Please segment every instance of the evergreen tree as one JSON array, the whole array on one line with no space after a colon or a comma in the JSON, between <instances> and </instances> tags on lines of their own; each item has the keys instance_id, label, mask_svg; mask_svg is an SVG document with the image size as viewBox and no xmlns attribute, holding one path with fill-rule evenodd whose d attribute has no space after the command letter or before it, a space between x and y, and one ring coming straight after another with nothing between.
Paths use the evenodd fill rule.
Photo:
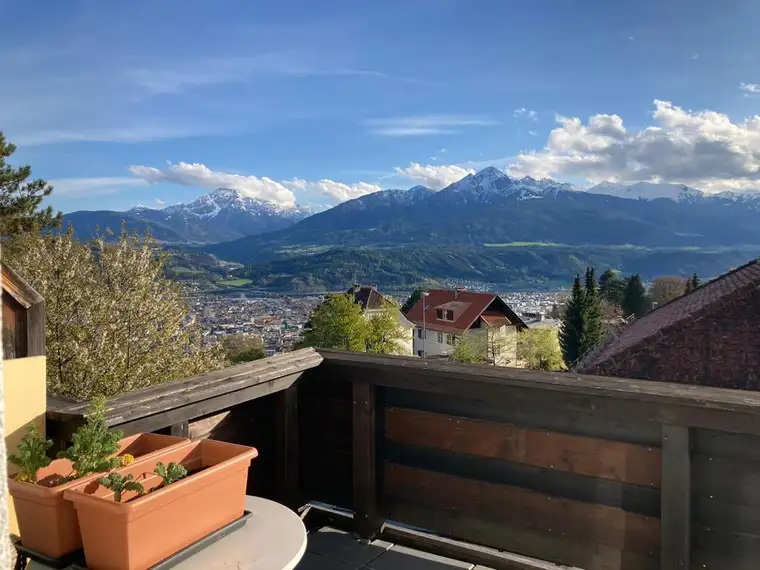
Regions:
<instances>
[{"instance_id":1,"label":"evergreen tree","mask_svg":"<svg viewBox=\"0 0 760 570\"><path fill-rule=\"evenodd\" d=\"M602 342L606 336L600 292L595 277L595 269L589 266L586 271L585 282L584 315L585 335L584 342L581 348L581 356Z\"/></svg>"},{"instance_id":2,"label":"evergreen tree","mask_svg":"<svg viewBox=\"0 0 760 570\"><path fill-rule=\"evenodd\" d=\"M422 297L423 289L418 287L411 294L402 307L401 310L406 315Z\"/></svg>"},{"instance_id":3,"label":"evergreen tree","mask_svg":"<svg viewBox=\"0 0 760 570\"><path fill-rule=\"evenodd\" d=\"M687 278L685 289L685 293L689 293L699 287L700 281L696 273L694 273L691 278Z\"/></svg>"},{"instance_id":4,"label":"evergreen tree","mask_svg":"<svg viewBox=\"0 0 760 570\"><path fill-rule=\"evenodd\" d=\"M611 269L607 269L599 278L599 284L600 294L603 299L614 306L621 306L625 282L619 278L617 273Z\"/></svg>"},{"instance_id":5,"label":"evergreen tree","mask_svg":"<svg viewBox=\"0 0 760 570\"><path fill-rule=\"evenodd\" d=\"M575 277L570 297L566 303L559 330L559 342L563 358L568 368L572 366L582 354L582 349L585 344L585 325L584 320L585 292L579 275Z\"/></svg>"},{"instance_id":6,"label":"evergreen tree","mask_svg":"<svg viewBox=\"0 0 760 570\"><path fill-rule=\"evenodd\" d=\"M638 318L644 315L649 311L650 305L650 301L646 293L646 289L638 273L629 277L626 281L626 285L622 302L622 309L626 317L633 315Z\"/></svg>"},{"instance_id":7,"label":"evergreen tree","mask_svg":"<svg viewBox=\"0 0 760 570\"><path fill-rule=\"evenodd\" d=\"M59 226L61 213L54 213L52 207L40 208L41 203L44 198L50 195L53 189L46 181L40 179L27 181L31 174L31 169L29 165L16 168L6 163L6 159L10 157L16 150L15 145L7 142L2 132L0 132L0 236L15 235L35 230L42 230Z\"/></svg>"}]
</instances>

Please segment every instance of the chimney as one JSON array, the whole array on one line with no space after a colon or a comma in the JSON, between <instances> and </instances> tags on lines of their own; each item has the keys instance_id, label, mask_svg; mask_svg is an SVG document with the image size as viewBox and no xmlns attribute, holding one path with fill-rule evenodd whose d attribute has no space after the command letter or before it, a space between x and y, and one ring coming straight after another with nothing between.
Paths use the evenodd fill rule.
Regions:
<instances>
[{"instance_id":1,"label":"chimney","mask_svg":"<svg viewBox=\"0 0 760 570\"><path fill-rule=\"evenodd\" d=\"M356 293L360 292L361 288L361 285L357 283L354 283L353 286L353 292Z\"/></svg>"},{"instance_id":2,"label":"chimney","mask_svg":"<svg viewBox=\"0 0 760 570\"><path fill-rule=\"evenodd\" d=\"M459 295L465 291L465 288L461 287L456 287L454 290L454 299L457 299Z\"/></svg>"}]
</instances>

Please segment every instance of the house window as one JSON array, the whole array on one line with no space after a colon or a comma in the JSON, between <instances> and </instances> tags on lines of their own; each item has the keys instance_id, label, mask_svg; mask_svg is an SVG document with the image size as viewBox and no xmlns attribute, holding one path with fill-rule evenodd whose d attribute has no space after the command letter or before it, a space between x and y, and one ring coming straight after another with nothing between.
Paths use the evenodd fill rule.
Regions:
<instances>
[{"instance_id":1,"label":"house window","mask_svg":"<svg viewBox=\"0 0 760 570\"><path fill-rule=\"evenodd\" d=\"M421 339L425 338L425 331L421 328L418 329L418 338Z\"/></svg>"},{"instance_id":2,"label":"house window","mask_svg":"<svg viewBox=\"0 0 760 570\"><path fill-rule=\"evenodd\" d=\"M438 332L438 338L437 340L439 344L443 344L444 340L444 335L442 332Z\"/></svg>"},{"instance_id":3,"label":"house window","mask_svg":"<svg viewBox=\"0 0 760 570\"><path fill-rule=\"evenodd\" d=\"M436 316L438 320L453 321L454 319L454 314L453 310L436 309Z\"/></svg>"},{"instance_id":4,"label":"house window","mask_svg":"<svg viewBox=\"0 0 760 570\"><path fill-rule=\"evenodd\" d=\"M423 355L423 351L422 350L418 350L417 352L417 356L420 357L424 356Z\"/></svg>"},{"instance_id":5,"label":"house window","mask_svg":"<svg viewBox=\"0 0 760 570\"><path fill-rule=\"evenodd\" d=\"M446 344L449 345L453 346L455 337L451 334L447 334L446 337Z\"/></svg>"}]
</instances>

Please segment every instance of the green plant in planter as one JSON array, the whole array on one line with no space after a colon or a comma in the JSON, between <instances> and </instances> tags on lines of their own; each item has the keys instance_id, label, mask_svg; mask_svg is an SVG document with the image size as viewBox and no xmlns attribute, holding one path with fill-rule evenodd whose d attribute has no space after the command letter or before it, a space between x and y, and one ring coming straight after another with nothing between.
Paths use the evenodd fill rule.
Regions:
<instances>
[{"instance_id":1,"label":"green plant in planter","mask_svg":"<svg viewBox=\"0 0 760 570\"><path fill-rule=\"evenodd\" d=\"M163 486L167 486L187 476L187 471L185 467L174 462L170 462L167 466L158 461L154 469L154 473L160 476L163 480Z\"/></svg>"},{"instance_id":2,"label":"green plant in planter","mask_svg":"<svg viewBox=\"0 0 760 570\"><path fill-rule=\"evenodd\" d=\"M27 432L22 438L18 446L18 455L14 454L10 454L8 458L10 462L20 468L20 472L14 477L18 481L22 481L36 484L39 469L46 467L50 464L51 460L47 455L47 451L53 444L52 440L46 440L39 432L35 424L32 423L27 426Z\"/></svg>"},{"instance_id":3,"label":"green plant in planter","mask_svg":"<svg viewBox=\"0 0 760 570\"><path fill-rule=\"evenodd\" d=\"M120 503L122 498L122 493L126 491L136 491L140 497L146 492L141 482L135 481L132 474L128 474L124 476L116 472L111 472L108 476L102 477L98 479L99 483L113 492L115 501Z\"/></svg>"},{"instance_id":4,"label":"green plant in planter","mask_svg":"<svg viewBox=\"0 0 760 570\"><path fill-rule=\"evenodd\" d=\"M85 423L72 435L72 445L67 449L59 453L57 457L68 459L72 462L74 473L68 480L79 478L89 474L109 471L121 466L121 459L113 455L119 451L119 442L123 436L123 432L116 430L109 431L105 418L105 398L94 399Z\"/></svg>"}]
</instances>

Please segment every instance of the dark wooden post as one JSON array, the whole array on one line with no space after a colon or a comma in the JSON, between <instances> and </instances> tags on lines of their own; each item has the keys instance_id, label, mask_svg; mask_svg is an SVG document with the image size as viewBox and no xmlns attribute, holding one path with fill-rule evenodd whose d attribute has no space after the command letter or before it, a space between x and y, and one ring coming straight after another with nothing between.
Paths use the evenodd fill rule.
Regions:
<instances>
[{"instance_id":1,"label":"dark wooden post","mask_svg":"<svg viewBox=\"0 0 760 570\"><path fill-rule=\"evenodd\" d=\"M174 424L170 426L170 436L189 438L189 421L181 421L181 422Z\"/></svg>"},{"instance_id":2,"label":"dark wooden post","mask_svg":"<svg viewBox=\"0 0 760 570\"><path fill-rule=\"evenodd\" d=\"M298 387L297 382L277 394L276 441L276 478L277 494L280 501L291 508L296 509L302 506L299 501L298 462L299 447L298 436Z\"/></svg>"},{"instance_id":3,"label":"dark wooden post","mask_svg":"<svg viewBox=\"0 0 760 570\"><path fill-rule=\"evenodd\" d=\"M353 491L354 531L363 538L371 539L378 533L379 527L377 513L375 433L375 386L367 381L356 381L353 385Z\"/></svg>"},{"instance_id":4,"label":"dark wooden post","mask_svg":"<svg viewBox=\"0 0 760 570\"><path fill-rule=\"evenodd\" d=\"M688 570L690 566L691 536L691 477L690 432L688 427L662 424L661 509L661 570Z\"/></svg>"}]
</instances>

